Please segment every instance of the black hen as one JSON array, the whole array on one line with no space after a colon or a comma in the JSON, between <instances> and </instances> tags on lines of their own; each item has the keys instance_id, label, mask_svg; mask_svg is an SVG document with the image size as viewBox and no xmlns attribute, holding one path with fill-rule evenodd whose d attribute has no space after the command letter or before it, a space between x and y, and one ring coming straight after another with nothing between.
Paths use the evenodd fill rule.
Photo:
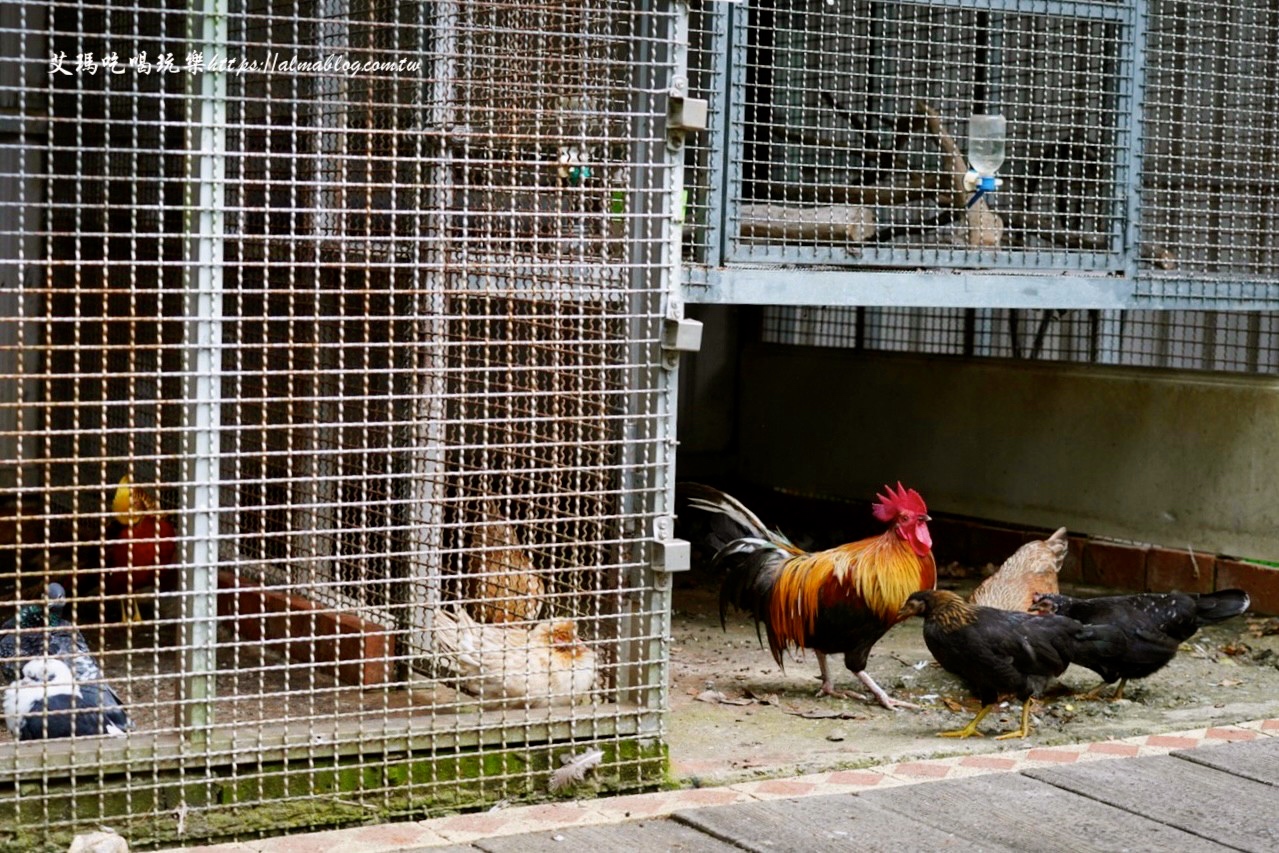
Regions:
<instances>
[{"instance_id":1,"label":"black hen","mask_svg":"<svg viewBox=\"0 0 1279 853\"><path fill-rule=\"evenodd\" d=\"M64 588L59 584L53 583L48 586L47 602L27 604L21 607L16 620L12 616L0 626L0 674L10 684L17 679L24 661L42 658L54 658L64 662L73 675L75 686L81 696L94 707L100 707L112 713L118 712L123 717L126 730L132 727L113 688L108 684L82 633L73 625L63 619L62 614L66 602Z\"/></svg>"},{"instance_id":2,"label":"black hen","mask_svg":"<svg viewBox=\"0 0 1279 853\"><path fill-rule=\"evenodd\" d=\"M1040 695L1052 679L1060 675L1073 662L1092 668L1096 662L1123 650L1124 640L1120 630L1106 626L1087 626L1063 616L1039 616L970 604L952 591L928 590L912 593L899 612L902 619L921 614L925 621L923 632L927 647L942 667L964 680L983 706L966 728L942 732L938 736L965 738L977 733L977 726L1003 694L1014 694L1023 704L1020 728L998 738L1027 737L1033 697Z\"/></svg>"},{"instance_id":3,"label":"black hen","mask_svg":"<svg viewBox=\"0 0 1279 853\"><path fill-rule=\"evenodd\" d=\"M1203 625L1218 622L1244 613L1250 605L1249 595L1241 589L1228 589L1206 594L1169 593L1163 594L1150 593L1082 599L1060 594L1035 595L1031 610L1036 613L1066 616L1085 624L1114 626L1123 632L1127 646L1122 654L1097 662L1100 666L1088 666L1103 678L1103 683L1088 695L1095 699L1105 685L1119 682L1112 696L1114 700L1121 699L1127 680L1145 678L1166 666L1174 657L1181 643L1192 637Z\"/></svg>"}]
</instances>

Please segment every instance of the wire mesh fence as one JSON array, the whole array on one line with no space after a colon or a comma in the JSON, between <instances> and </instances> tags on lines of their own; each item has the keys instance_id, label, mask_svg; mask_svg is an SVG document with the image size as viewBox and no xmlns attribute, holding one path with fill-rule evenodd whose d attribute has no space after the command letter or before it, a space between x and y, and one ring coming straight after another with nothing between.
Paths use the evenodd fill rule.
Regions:
<instances>
[{"instance_id":1,"label":"wire mesh fence","mask_svg":"<svg viewBox=\"0 0 1279 853\"><path fill-rule=\"evenodd\" d=\"M747 4L703 3L694 19L696 80L718 118L703 146L689 153L695 223L686 233L692 262L710 265L834 265L871 269L968 268L1126 275L1136 304L1260 308L1274 303L1275 164L1269 154L1279 125L1272 104L1279 70L1273 49L1279 16L1265 3L988 1L888 3L860 0L761 0ZM969 118L989 112L1007 118L1006 154L997 191L976 199L963 180L969 165Z\"/></svg>"},{"instance_id":2,"label":"wire mesh fence","mask_svg":"<svg viewBox=\"0 0 1279 853\"><path fill-rule=\"evenodd\" d=\"M224 6L12 3L0 10L0 100L0 276L0 455L0 615L13 740L0 748L0 837L17 850L61 844L75 828L114 825L138 845L259 833L543 797L563 755L603 749L594 784L619 790L653 784L662 774L665 586L651 568L654 522L663 512L671 426L659 341L666 305L672 155L664 135L675 13L643 2L399 3L311 0L285 4L240 0Z\"/></svg>"},{"instance_id":3,"label":"wire mesh fence","mask_svg":"<svg viewBox=\"0 0 1279 853\"><path fill-rule=\"evenodd\" d=\"M907 352L966 357L983 357L1156 368L1238 374L1279 374L1279 320L1273 312L1237 312L1132 310L839 308L803 308L772 306L764 309L760 337L767 342L793 345Z\"/></svg>"}]
</instances>

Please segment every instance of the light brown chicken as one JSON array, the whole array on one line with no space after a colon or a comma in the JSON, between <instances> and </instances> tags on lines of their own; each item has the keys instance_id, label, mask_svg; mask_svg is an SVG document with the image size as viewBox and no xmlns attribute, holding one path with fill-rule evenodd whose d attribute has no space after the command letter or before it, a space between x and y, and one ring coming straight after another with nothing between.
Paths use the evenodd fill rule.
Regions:
<instances>
[{"instance_id":1,"label":"light brown chicken","mask_svg":"<svg viewBox=\"0 0 1279 853\"><path fill-rule=\"evenodd\" d=\"M457 676L459 689L484 699L531 707L589 702L598 677L596 652L579 639L576 622L569 620L544 621L527 628L510 625L487 625L476 622L461 609L439 609L435 611L433 635L442 665Z\"/></svg>"},{"instance_id":2,"label":"light brown chicken","mask_svg":"<svg viewBox=\"0 0 1279 853\"><path fill-rule=\"evenodd\" d=\"M1058 576L1068 550L1067 530L1063 526L1045 540L1037 540L1024 544L1005 561L996 573L985 579L974 591L969 599L973 604L1006 610L1027 612L1037 594L1058 592Z\"/></svg>"},{"instance_id":3,"label":"light brown chicken","mask_svg":"<svg viewBox=\"0 0 1279 853\"><path fill-rule=\"evenodd\" d=\"M471 575L466 595L472 600L469 606L472 615L481 622L498 624L536 620L541 610L545 588L543 578L538 574L526 549L522 547L512 525L487 515L472 531L468 569Z\"/></svg>"}]
</instances>

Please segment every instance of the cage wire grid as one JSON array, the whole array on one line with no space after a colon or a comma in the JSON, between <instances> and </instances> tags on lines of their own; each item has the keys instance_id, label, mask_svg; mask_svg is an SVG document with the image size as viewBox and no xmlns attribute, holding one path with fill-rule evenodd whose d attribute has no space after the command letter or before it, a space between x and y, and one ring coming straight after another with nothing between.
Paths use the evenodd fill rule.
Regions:
<instances>
[{"instance_id":1,"label":"cage wire grid","mask_svg":"<svg viewBox=\"0 0 1279 853\"><path fill-rule=\"evenodd\" d=\"M1279 375L1279 322L1273 312L1040 309L953 309L802 307L764 307L759 339L776 344L912 353L971 358L998 358L1234 374Z\"/></svg>"},{"instance_id":2,"label":"cage wire grid","mask_svg":"<svg viewBox=\"0 0 1279 853\"><path fill-rule=\"evenodd\" d=\"M100 823L124 828L136 844L236 836L544 796L562 755L602 749L594 784L621 790L657 782L664 720L666 584L651 568L654 521L663 513L671 454L671 373L659 365L673 232L667 216L679 165L664 136L676 12L644 3L567 2L402 4L325 0L281 4L239 0L222 17L183 5L8 3L0 13L0 94L6 114L0 137L0 237L7 249L0 292L0 448L13 463L0 476L0 617L19 619L28 605L50 626L20 633L16 669L63 653L49 584L65 586L61 615L82 634L103 675L65 690L112 686L133 726L125 737L81 736L0 744L0 840L18 848ZM254 67L214 73L221 58Z\"/></svg>"},{"instance_id":3,"label":"cage wire grid","mask_svg":"<svg viewBox=\"0 0 1279 853\"><path fill-rule=\"evenodd\" d=\"M1276 305L1273 184L1279 177L1269 152L1279 128L1272 104L1279 75L1273 44L1279 32L1279 14L1259 2L1025 2L879 3L868 0L759 0L748 5L701 2L694 15L695 87L711 103L711 133L689 151L690 221L686 234L690 279L695 283L749 273L759 266L783 268L775 289L805 290L809 270L851 269L875 275L889 288L888 270L917 276L923 289L928 272L972 270L974 287L964 307L993 308L1009 295L998 274L1061 275L1062 307L1095 301L1102 307L1258 310ZM968 117L986 111L1007 117L1007 157L998 173L1004 184L971 207L960 183L966 165ZM1101 274L1124 277L1116 287L1106 287ZM777 301L804 303L802 295L787 293Z\"/></svg>"}]
</instances>

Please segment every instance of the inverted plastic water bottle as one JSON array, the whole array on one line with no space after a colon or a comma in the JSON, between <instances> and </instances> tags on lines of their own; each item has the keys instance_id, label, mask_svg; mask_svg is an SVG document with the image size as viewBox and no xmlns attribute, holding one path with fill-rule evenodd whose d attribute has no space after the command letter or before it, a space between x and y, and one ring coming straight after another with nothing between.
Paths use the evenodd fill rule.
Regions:
<instances>
[{"instance_id":1,"label":"inverted plastic water bottle","mask_svg":"<svg viewBox=\"0 0 1279 853\"><path fill-rule=\"evenodd\" d=\"M1001 182L994 176L1005 160L1006 142L1006 119L1000 114L973 114L969 121L969 135L968 158L972 170L965 176L964 185L973 194L968 203L971 208L984 194L994 192Z\"/></svg>"},{"instance_id":2,"label":"inverted plastic water bottle","mask_svg":"<svg viewBox=\"0 0 1279 853\"><path fill-rule=\"evenodd\" d=\"M994 176L1005 160L1006 142L1006 120L1001 114L974 114L969 119L969 141L968 154L971 167L983 177Z\"/></svg>"}]
</instances>

